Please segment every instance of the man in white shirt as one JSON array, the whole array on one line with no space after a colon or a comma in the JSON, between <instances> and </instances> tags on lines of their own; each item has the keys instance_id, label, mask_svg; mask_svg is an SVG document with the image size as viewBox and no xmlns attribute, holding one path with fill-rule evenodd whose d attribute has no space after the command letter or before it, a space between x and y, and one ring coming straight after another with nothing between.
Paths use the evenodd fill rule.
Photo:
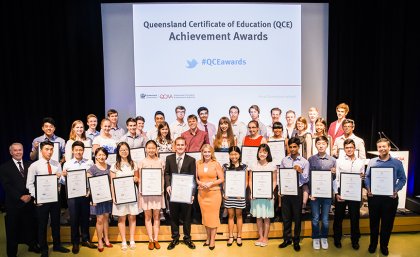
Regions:
<instances>
[{"instance_id":1,"label":"man in white shirt","mask_svg":"<svg viewBox=\"0 0 420 257\"><path fill-rule=\"evenodd\" d=\"M170 126L171 135L171 139L174 140L179 137L181 136L181 134L189 129L188 125L184 120L186 109L184 106L178 106L175 108L176 120Z\"/></svg>"},{"instance_id":2,"label":"man in white shirt","mask_svg":"<svg viewBox=\"0 0 420 257\"><path fill-rule=\"evenodd\" d=\"M243 141L245 136L247 135L247 128L246 124L238 120L239 114L240 112L239 107L235 106L231 106L229 110L229 116L230 118L233 131L233 132L237 139L237 143L238 147L241 147Z\"/></svg>"},{"instance_id":3,"label":"man in white shirt","mask_svg":"<svg viewBox=\"0 0 420 257\"><path fill-rule=\"evenodd\" d=\"M334 141L333 150L332 152L334 157L342 158L339 155L339 149L343 149L344 147L344 141L347 139L352 139L355 143L355 148L359 153L358 157L361 159L366 159L366 152L364 142L364 140L359 137L356 136L353 132L355 127L355 123L353 120L349 119L345 119L342 123L342 127L344 131L343 135L339 137Z\"/></svg>"},{"instance_id":4,"label":"man in white shirt","mask_svg":"<svg viewBox=\"0 0 420 257\"><path fill-rule=\"evenodd\" d=\"M265 138L267 138L267 129L265 125L259 120L260 110L259 106L257 105L251 105L248 110L251 118L253 121L257 121L259 125L259 129L258 134L262 135Z\"/></svg>"},{"instance_id":5,"label":"man in white shirt","mask_svg":"<svg viewBox=\"0 0 420 257\"><path fill-rule=\"evenodd\" d=\"M296 133L297 131L295 128L296 115L294 111L292 110L288 110L286 113L286 127L285 129L286 135L285 137L289 139L293 137Z\"/></svg>"},{"instance_id":6,"label":"man in white shirt","mask_svg":"<svg viewBox=\"0 0 420 257\"><path fill-rule=\"evenodd\" d=\"M147 138L150 140L156 140L158 133L158 128L159 124L163 123L165 120L165 116L163 112L161 111L156 111L154 116L155 124L154 128L153 128L148 131L147 132Z\"/></svg>"},{"instance_id":7,"label":"man in white shirt","mask_svg":"<svg viewBox=\"0 0 420 257\"><path fill-rule=\"evenodd\" d=\"M280 122L281 114L282 112L280 108L276 107L275 107L270 110L272 120L271 124L267 125L267 138L268 138L273 135L273 126L274 122Z\"/></svg>"}]
</instances>

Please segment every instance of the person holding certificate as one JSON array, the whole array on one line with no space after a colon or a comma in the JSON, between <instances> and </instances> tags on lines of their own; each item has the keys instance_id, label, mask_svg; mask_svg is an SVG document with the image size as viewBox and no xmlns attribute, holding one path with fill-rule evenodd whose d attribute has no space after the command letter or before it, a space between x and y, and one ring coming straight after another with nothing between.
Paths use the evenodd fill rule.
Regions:
<instances>
[{"instance_id":1,"label":"person holding certificate","mask_svg":"<svg viewBox=\"0 0 420 257\"><path fill-rule=\"evenodd\" d=\"M259 199L254 198L253 191L253 172L258 172L267 171L272 172L272 185L268 184L267 187L271 187L271 191L275 189L277 174L277 167L272 162L272 158L270 149L267 144L262 144L258 147L257 158L257 162L250 166L251 171L250 180L249 182L251 190L251 197L252 195L250 213L256 218L257 222L257 226L259 237L255 242L255 245L258 246L264 247L268 245L268 236L270 228L270 218L274 218L274 201L272 196L270 199L257 198Z\"/></svg>"},{"instance_id":2,"label":"person holding certificate","mask_svg":"<svg viewBox=\"0 0 420 257\"><path fill-rule=\"evenodd\" d=\"M236 142L236 138L233 132L232 126L228 117L221 117L219 121L218 128L217 132L213 139L213 143L214 149L216 151L228 152L229 147L237 145Z\"/></svg>"},{"instance_id":3,"label":"person holding certificate","mask_svg":"<svg viewBox=\"0 0 420 257\"><path fill-rule=\"evenodd\" d=\"M157 137L155 141L157 144L158 148L158 152L172 152L172 148L173 140L171 139L171 135L170 128L167 122L166 121L161 123L158 126L158 133Z\"/></svg>"},{"instance_id":4,"label":"person holding certificate","mask_svg":"<svg viewBox=\"0 0 420 257\"><path fill-rule=\"evenodd\" d=\"M248 124L248 135L244 137L243 144L242 142L242 146L259 146L262 144L266 144L267 142L265 138L261 135L259 133L259 122L257 121L251 120Z\"/></svg>"},{"instance_id":5,"label":"person holding certificate","mask_svg":"<svg viewBox=\"0 0 420 257\"><path fill-rule=\"evenodd\" d=\"M243 221L242 214L243 209L246 207L246 199L239 197L228 197L225 195L224 207L228 210L228 227L229 239L226 246L232 246L234 239L233 233L234 227L234 219L236 215L237 233L236 242L238 246L242 246L242 240L241 238ZM248 186L247 165L242 163L241 162L241 149L237 146L232 146L228 149L230 162L223 165L224 172L229 171L241 171L245 173L245 177L244 192ZM224 190L226 192L226 179L225 181Z\"/></svg>"},{"instance_id":6,"label":"person holding certificate","mask_svg":"<svg viewBox=\"0 0 420 257\"><path fill-rule=\"evenodd\" d=\"M315 197L311 196L312 222L312 230L313 248L316 250L320 249L320 244L322 247L322 249L328 249L328 237L329 225L328 216L332 201L331 197L327 198ZM323 135L316 138L315 141L315 145L318 151L316 155L311 156L308 161L310 165L310 172L315 171L320 171L331 170L332 173L335 173L336 169L336 161L334 157L329 156L326 152L328 145L328 141L327 137ZM319 222L320 218L322 224L321 231L320 229ZM330 189L332 186L330 183Z\"/></svg>"},{"instance_id":7,"label":"person holding certificate","mask_svg":"<svg viewBox=\"0 0 420 257\"><path fill-rule=\"evenodd\" d=\"M96 215L96 229L98 241L98 251L101 252L104 250L104 243L107 248L112 248L113 246L109 241L108 231L109 225L109 214L112 210L112 201L100 202L102 203L93 204L90 208L90 212L92 215ZM95 165L89 168L87 172L87 176L90 177L102 176L104 175L109 176L110 172L110 165L105 162L108 157L108 153L106 149L102 147L100 147L95 150L94 155L95 161Z\"/></svg>"},{"instance_id":8,"label":"person holding certificate","mask_svg":"<svg viewBox=\"0 0 420 257\"><path fill-rule=\"evenodd\" d=\"M111 128L111 121L106 118L102 120L100 125L101 129L101 130L100 134L96 137L94 139L92 143L92 151L95 152L98 147L102 147L106 149L109 155L115 153L116 145L116 141L117 140L113 139L111 132L110 134Z\"/></svg>"},{"instance_id":9,"label":"person holding certificate","mask_svg":"<svg viewBox=\"0 0 420 257\"><path fill-rule=\"evenodd\" d=\"M366 186L368 190L368 202L370 225L370 244L368 250L371 253L375 253L378 242L379 233L380 233L380 249L382 254L386 256L389 254L388 245L393 227L394 220L398 204L398 193L404 186L407 180L401 161L390 156L391 145L389 140L381 137L377 142L377 149L379 153L378 157L371 159L368 165L366 173ZM371 173L372 168L382 168L380 167L393 168L393 175L392 195L375 195L373 191L371 191L371 183L375 178L373 173ZM387 188L387 185L383 185L384 189ZM379 231L379 223L381 227Z\"/></svg>"},{"instance_id":10,"label":"person holding certificate","mask_svg":"<svg viewBox=\"0 0 420 257\"><path fill-rule=\"evenodd\" d=\"M172 174L184 174L193 176L193 183L195 182L196 168L196 162L194 158L186 154L185 155L186 141L183 137L178 137L175 141L175 147L176 153L167 157L165 165L165 187L169 196L171 196L172 190L171 181L172 183ZM180 217L183 221L184 243L191 249L195 249L195 245L191 240L191 220L192 204L194 200L195 190L195 185L191 185L192 189L191 202L187 203L182 202L170 202L171 227L172 239L167 249L170 250L174 249L179 243L180 234L179 233Z\"/></svg>"},{"instance_id":11,"label":"person holding certificate","mask_svg":"<svg viewBox=\"0 0 420 257\"><path fill-rule=\"evenodd\" d=\"M139 213L139 208L137 202L117 204L115 194L113 194L114 203L113 204L112 213L114 216L118 216L118 226L120 234L122 240L122 244L121 248L123 251L127 250L126 231L126 217L128 216L129 225L130 243L130 249L134 250L136 247L134 239L134 235L136 226L136 217ZM131 159L130 149L129 145L125 142L121 142L117 145L116 154L116 163L111 166L110 175L111 179L120 177L129 176L133 176L134 183L138 183L138 176L139 176L137 164ZM113 183L111 183L111 191L114 192L113 187Z\"/></svg>"},{"instance_id":12,"label":"person holding certificate","mask_svg":"<svg viewBox=\"0 0 420 257\"><path fill-rule=\"evenodd\" d=\"M144 211L145 217L145 224L147 233L149 237L149 241L148 248L150 250L156 249L160 249L160 245L158 241L159 230L160 226L160 210L165 207L165 201L164 196L162 191L160 195L149 195L145 196L141 194L142 190L141 186L142 184L141 178L139 184L139 204ZM163 183L163 178L164 164L162 160L158 158L157 153L157 145L155 141L149 140L146 144L146 158L140 161L138 167L139 165L140 178L142 177L142 169L150 168L155 169L156 172L160 172L161 176L161 183ZM152 223L152 216L153 218L153 226ZM160 123L159 127L162 125Z\"/></svg>"},{"instance_id":13,"label":"person holding certificate","mask_svg":"<svg viewBox=\"0 0 420 257\"><path fill-rule=\"evenodd\" d=\"M44 203L43 204L39 203L36 205L36 209L38 221L38 238L41 251L41 257L48 257L47 229L48 223L48 219L50 218L50 224L52 232L53 244L53 251L67 253L71 251L61 245L60 234L60 205L58 201L54 202ZM55 174L59 178L61 175L62 171L60 163L51 159L53 154L54 144L49 141L40 142L40 156L39 160L31 164L28 170L28 173L26 186L29 190L31 196L37 199L37 194L41 195L46 194L58 194L58 192L49 192L51 191L41 192L42 188L36 188L36 175L51 175Z\"/></svg>"},{"instance_id":14,"label":"person holding certificate","mask_svg":"<svg viewBox=\"0 0 420 257\"><path fill-rule=\"evenodd\" d=\"M70 198L67 200L70 217L71 233L72 253L75 254L79 253L80 236L79 229L81 233L82 241L81 245L90 248L94 248L98 247L90 242L89 227L89 217L90 203L89 199L86 195L81 197ZM85 144L81 141L74 141L71 146L72 148L72 154L73 158L68 160L64 164L63 169L62 176L67 177L68 171L75 170L87 170L94 165L92 160L83 159L83 156ZM86 192L86 183L84 189ZM83 126L83 122L81 125ZM81 135L85 135L84 133ZM80 133L80 127L79 130Z\"/></svg>"},{"instance_id":15,"label":"person holding certificate","mask_svg":"<svg viewBox=\"0 0 420 257\"><path fill-rule=\"evenodd\" d=\"M70 161L73 157L73 148L72 146L75 141L81 141L84 145L84 147L90 147L92 146L92 142L88 137L87 139L86 134L84 130L84 125L82 121L81 120L77 120L72 123L69 139L66 143L65 150L65 159L66 161Z\"/></svg>"},{"instance_id":16,"label":"person holding certificate","mask_svg":"<svg viewBox=\"0 0 420 257\"><path fill-rule=\"evenodd\" d=\"M294 249L296 251L300 251L300 244L299 246L300 238L301 226L302 190L302 185L309 183L309 162L304 158L299 155L299 151L300 139L296 137L293 137L288 140L288 147L291 155L284 157L279 168L293 168L298 174L298 181L297 195L287 195L281 196L282 215L283 223L283 235L284 241L279 246L279 248L284 248L293 243ZM294 235L292 239L292 219L295 223L294 230Z\"/></svg>"},{"instance_id":17,"label":"person holding certificate","mask_svg":"<svg viewBox=\"0 0 420 257\"><path fill-rule=\"evenodd\" d=\"M208 246L211 251L215 248L215 240L217 229L220 224L219 214L222 198L220 188L220 184L224 183L224 174L221 165L216 160L213 148L208 144L204 144L201 150L201 160L197 161L196 176L196 180L198 187L198 201L200 206L202 217L202 224L206 227L207 237L204 246Z\"/></svg>"},{"instance_id":18,"label":"person holding certificate","mask_svg":"<svg viewBox=\"0 0 420 257\"><path fill-rule=\"evenodd\" d=\"M339 156L339 149L341 149L344 147L343 142L347 139L351 139L354 141L359 154L358 158L362 159L366 159L366 153L364 140L361 138L356 136L353 132L355 128L355 123L353 120L349 119L345 119L342 123L342 127L344 131L344 134L337 138L336 139L333 146L333 155L337 158L341 158L341 156Z\"/></svg>"},{"instance_id":19,"label":"person holding certificate","mask_svg":"<svg viewBox=\"0 0 420 257\"><path fill-rule=\"evenodd\" d=\"M341 173L353 173L360 174L360 177L363 178L365 166L363 160L356 157L355 152L356 147L355 142L351 139L346 139L343 144L344 144L345 157L337 160L336 177L334 183L335 205L335 210L333 227L334 235L334 245L338 248L342 247L341 241L342 235L342 223L345 216L346 207L348 210L350 218L352 248L356 250L359 249L360 227L359 229L360 209L360 201L343 200L341 196L340 179ZM358 193L361 195L361 192L355 192Z\"/></svg>"},{"instance_id":20,"label":"person holding certificate","mask_svg":"<svg viewBox=\"0 0 420 257\"><path fill-rule=\"evenodd\" d=\"M146 142L146 138L142 136L143 135L137 133L137 124L135 119L131 117L126 120L127 132L127 133L122 136L117 140L120 142L127 142L130 148L137 148L144 147Z\"/></svg>"}]
</instances>

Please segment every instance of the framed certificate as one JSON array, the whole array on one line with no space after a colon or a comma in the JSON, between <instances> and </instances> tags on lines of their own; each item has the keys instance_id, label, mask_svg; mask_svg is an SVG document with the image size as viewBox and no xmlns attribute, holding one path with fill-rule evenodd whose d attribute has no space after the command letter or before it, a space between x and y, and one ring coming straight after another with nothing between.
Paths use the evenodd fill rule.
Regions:
<instances>
[{"instance_id":1,"label":"framed certificate","mask_svg":"<svg viewBox=\"0 0 420 257\"><path fill-rule=\"evenodd\" d=\"M324 198L332 198L332 174L330 170L312 170L311 173L311 179L310 177L311 185L311 194L313 197Z\"/></svg>"},{"instance_id":2,"label":"framed certificate","mask_svg":"<svg viewBox=\"0 0 420 257\"><path fill-rule=\"evenodd\" d=\"M81 169L79 170L68 170L67 173L66 180L66 184L67 198L70 199L78 197L85 197L87 194L87 184L86 171L85 169Z\"/></svg>"},{"instance_id":3,"label":"framed certificate","mask_svg":"<svg viewBox=\"0 0 420 257\"><path fill-rule=\"evenodd\" d=\"M273 162L275 165L279 165L281 164L281 160L285 157L285 141L283 140L279 141L269 141L267 144L269 145L273 161Z\"/></svg>"},{"instance_id":4,"label":"framed certificate","mask_svg":"<svg viewBox=\"0 0 420 257\"><path fill-rule=\"evenodd\" d=\"M162 169L158 168L142 168L141 171L141 192L143 196L161 196L163 191L162 186Z\"/></svg>"},{"instance_id":5,"label":"framed certificate","mask_svg":"<svg viewBox=\"0 0 420 257\"><path fill-rule=\"evenodd\" d=\"M242 162L248 165L249 166L254 163L258 161L257 160L258 147L250 146L242 146L241 150L242 152Z\"/></svg>"},{"instance_id":6,"label":"framed certificate","mask_svg":"<svg viewBox=\"0 0 420 257\"><path fill-rule=\"evenodd\" d=\"M143 147L139 147L141 148L131 148L130 150L130 154L132 158L133 161L138 162L142 160L146 157L145 148Z\"/></svg>"},{"instance_id":7,"label":"framed certificate","mask_svg":"<svg viewBox=\"0 0 420 257\"><path fill-rule=\"evenodd\" d=\"M35 193L36 203L39 204L58 202L58 180L57 175L53 174L51 175L35 175Z\"/></svg>"},{"instance_id":8,"label":"framed certificate","mask_svg":"<svg viewBox=\"0 0 420 257\"><path fill-rule=\"evenodd\" d=\"M318 151L315 144L316 137L314 138L312 138L312 155L316 155L318 152ZM326 151L327 154L330 155L331 155L331 141L329 141L328 144Z\"/></svg>"},{"instance_id":9,"label":"framed certificate","mask_svg":"<svg viewBox=\"0 0 420 257\"><path fill-rule=\"evenodd\" d=\"M278 177L280 193L282 195L292 195L297 196L298 194L299 181L298 177L298 173L295 169L289 168L280 168L278 173Z\"/></svg>"},{"instance_id":10,"label":"framed certificate","mask_svg":"<svg viewBox=\"0 0 420 257\"><path fill-rule=\"evenodd\" d=\"M116 163L116 153L110 153L109 152L108 157L106 161L107 164L111 165L115 163Z\"/></svg>"},{"instance_id":11,"label":"framed certificate","mask_svg":"<svg viewBox=\"0 0 420 257\"><path fill-rule=\"evenodd\" d=\"M171 187L172 191L170 197L170 202L186 203L191 204L191 201L194 183L194 177L193 175L185 174L180 174L172 173Z\"/></svg>"},{"instance_id":12,"label":"framed certificate","mask_svg":"<svg viewBox=\"0 0 420 257\"><path fill-rule=\"evenodd\" d=\"M165 164L166 162L166 157L172 154L174 154L174 152L159 152L159 157Z\"/></svg>"},{"instance_id":13,"label":"framed certificate","mask_svg":"<svg viewBox=\"0 0 420 257\"><path fill-rule=\"evenodd\" d=\"M92 147L85 147L84 149L83 158L85 159L92 160Z\"/></svg>"},{"instance_id":14,"label":"framed certificate","mask_svg":"<svg viewBox=\"0 0 420 257\"><path fill-rule=\"evenodd\" d=\"M51 159L56 161L59 162L60 160L60 143L58 142L51 142L54 144L53 153L51 157ZM38 149L38 159L39 159L41 152L40 146L41 142L39 142Z\"/></svg>"},{"instance_id":15,"label":"framed certificate","mask_svg":"<svg viewBox=\"0 0 420 257\"><path fill-rule=\"evenodd\" d=\"M394 194L394 174L393 170L395 170L391 167L371 167L370 170L371 185L370 186L371 193L374 195L378 195L391 196Z\"/></svg>"},{"instance_id":16,"label":"framed certificate","mask_svg":"<svg viewBox=\"0 0 420 257\"><path fill-rule=\"evenodd\" d=\"M228 197L238 197L245 198L246 192L246 171L244 170L240 171L232 170L226 170L225 175L225 196Z\"/></svg>"},{"instance_id":17,"label":"framed certificate","mask_svg":"<svg viewBox=\"0 0 420 257\"><path fill-rule=\"evenodd\" d=\"M229 153L227 152L215 151L214 153L217 161L222 167L225 164L230 162L229 155Z\"/></svg>"},{"instance_id":18,"label":"framed certificate","mask_svg":"<svg viewBox=\"0 0 420 257\"><path fill-rule=\"evenodd\" d=\"M338 154L338 159L341 159L345 157L346 155L346 154L343 148L340 148ZM359 158L359 150L355 149L354 155L355 153L356 158Z\"/></svg>"},{"instance_id":19,"label":"framed certificate","mask_svg":"<svg viewBox=\"0 0 420 257\"><path fill-rule=\"evenodd\" d=\"M111 193L109 177L107 174L103 174L105 175L94 176L96 177L90 177L88 178L89 186L91 192L92 202L95 204L108 201L112 201L112 197Z\"/></svg>"},{"instance_id":20,"label":"framed certificate","mask_svg":"<svg viewBox=\"0 0 420 257\"><path fill-rule=\"evenodd\" d=\"M273 187L272 182L273 184L272 175L273 175L271 171L252 171L252 197L258 199L272 199Z\"/></svg>"},{"instance_id":21,"label":"framed certificate","mask_svg":"<svg viewBox=\"0 0 420 257\"><path fill-rule=\"evenodd\" d=\"M362 180L359 173L353 173L341 172L340 175L340 195L343 200L357 201L361 201L362 197Z\"/></svg>"},{"instance_id":22,"label":"framed certificate","mask_svg":"<svg viewBox=\"0 0 420 257\"><path fill-rule=\"evenodd\" d=\"M186 154L192 157L197 161L201 160L201 152L187 152Z\"/></svg>"},{"instance_id":23,"label":"framed certificate","mask_svg":"<svg viewBox=\"0 0 420 257\"><path fill-rule=\"evenodd\" d=\"M133 181L134 176L124 176L122 177L117 177L112 179L114 192L115 200L116 205L123 204L137 202L137 195L134 180Z\"/></svg>"}]
</instances>

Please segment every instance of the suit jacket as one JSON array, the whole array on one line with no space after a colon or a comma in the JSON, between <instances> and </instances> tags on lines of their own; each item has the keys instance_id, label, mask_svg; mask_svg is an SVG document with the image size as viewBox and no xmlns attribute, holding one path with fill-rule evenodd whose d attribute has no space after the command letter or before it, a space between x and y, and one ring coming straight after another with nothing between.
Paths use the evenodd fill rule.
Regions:
<instances>
[{"instance_id":1,"label":"suit jacket","mask_svg":"<svg viewBox=\"0 0 420 257\"><path fill-rule=\"evenodd\" d=\"M176 159L176 154L172 154L172 155L167 156L166 160L165 171L165 189L169 186L171 186L171 181L173 172L174 173L178 173L178 169ZM195 177L196 175L196 162L195 158L192 157L186 154L181 167L180 174L189 174L194 176L193 183L194 183L193 190L193 195L195 195L196 189L195 183L196 183Z\"/></svg>"},{"instance_id":2,"label":"suit jacket","mask_svg":"<svg viewBox=\"0 0 420 257\"><path fill-rule=\"evenodd\" d=\"M31 162L23 161L24 171L24 176L23 178L19 170L12 159L10 160L4 163L0 168L0 179L4 188L6 194L5 201L6 206L6 210L10 211L11 210L15 210L21 208L25 206L24 202L19 199L23 195L28 195L29 191L26 187L26 183L28 168ZM33 204L31 201L26 204Z\"/></svg>"},{"instance_id":3,"label":"suit jacket","mask_svg":"<svg viewBox=\"0 0 420 257\"><path fill-rule=\"evenodd\" d=\"M344 134L344 131L340 123L340 126L337 131L337 133L335 133L336 128L337 124L338 126L337 121L334 121L334 122L330 124L330 126L328 130L328 135L330 135L332 139L332 146L334 143L335 139L339 137Z\"/></svg>"}]
</instances>

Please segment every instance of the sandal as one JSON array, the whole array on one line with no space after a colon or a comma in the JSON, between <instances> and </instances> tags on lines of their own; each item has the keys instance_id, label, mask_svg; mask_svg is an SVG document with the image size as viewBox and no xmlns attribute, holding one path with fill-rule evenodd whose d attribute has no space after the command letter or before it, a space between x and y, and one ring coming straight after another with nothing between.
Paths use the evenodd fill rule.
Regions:
<instances>
[{"instance_id":1,"label":"sandal","mask_svg":"<svg viewBox=\"0 0 420 257\"><path fill-rule=\"evenodd\" d=\"M234 237L232 236L230 236L228 242L227 240L227 245L228 247L232 246L234 239ZM231 243L230 240L230 239L232 239Z\"/></svg>"},{"instance_id":2,"label":"sandal","mask_svg":"<svg viewBox=\"0 0 420 257\"><path fill-rule=\"evenodd\" d=\"M242 240L241 237L238 237L237 236L236 241L237 246L241 247L242 246ZM241 241L239 244L238 239L239 238Z\"/></svg>"}]
</instances>

